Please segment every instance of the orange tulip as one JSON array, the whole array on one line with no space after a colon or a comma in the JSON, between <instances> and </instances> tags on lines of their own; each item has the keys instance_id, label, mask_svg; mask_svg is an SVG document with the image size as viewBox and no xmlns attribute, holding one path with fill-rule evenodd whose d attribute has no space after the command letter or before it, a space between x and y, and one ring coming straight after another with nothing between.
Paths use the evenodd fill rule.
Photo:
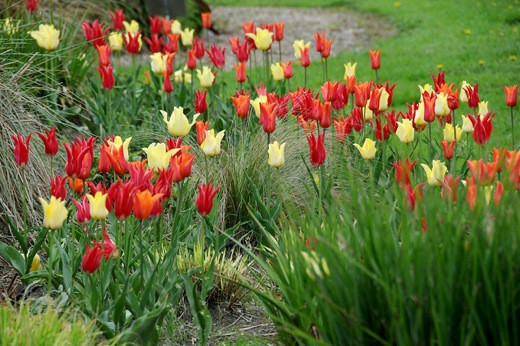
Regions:
<instances>
[{"instance_id":1,"label":"orange tulip","mask_svg":"<svg viewBox=\"0 0 520 346\"><path fill-rule=\"evenodd\" d=\"M164 195L162 193L156 194L152 196L151 192L148 189L144 191L139 191L135 194L134 198L133 211L135 217L140 220L144 220L150 216L152 209L157 201Z\"/></svg>"},{"instance_id":2,"label":"orange tulip","mask_svg":"<svg viewBox=\"0 0 520 346\"><path fill-rule=\"evenodd\" d=\"M371 66L372 69L377 70L380 68L380 50L374 51L370 50L369 53L370 54Z\"/></svg>"}]
</instances>

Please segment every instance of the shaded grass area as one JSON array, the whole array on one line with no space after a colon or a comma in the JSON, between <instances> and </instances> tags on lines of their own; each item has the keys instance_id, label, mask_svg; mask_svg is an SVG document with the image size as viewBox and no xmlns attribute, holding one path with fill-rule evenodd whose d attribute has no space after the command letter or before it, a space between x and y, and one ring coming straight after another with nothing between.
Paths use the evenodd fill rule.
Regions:
<instances>
[{"instance_id":1,"label":"shaded grass area","mask_svg":"<svg viewBox=\"0 0 520 346\"><path fill-rule=\"evenodd\" d=\"M446 82L453 82L457 88L464 79L471 84L478 83L481 99L488 101L490 109L497 112L494 123L496 131L489 144L496 146L510 145L510 134L509 109L505 106L503 86L517 84L520 71L520 61L515 59L520 53L520 38L517 25L520 21L520 4L514 1L473 1L467 0L455 1L442 0L434 2L407 0L397 2L381 0L371 0L361 1L347 0L345 1L321 1L319 6L339 6L338 10L354 10L363 13L375 13L381 15L381 20L389 20L398 30L398 34L390 39L377 41L371 48L382 49L380 79L398 83L395 93L394 102L395 107L400 110L406 109L405 103L420 99L417 84L432 83L429 73L437 73L437 66L441 65L446 74ZM344 68L342 64L350 61L357 62L357 77L360 81L374 79L367 50L343 52L329 60L329 75L331 79L343 79ZM319 5L313 1L303 1L283 0L271 3L256 1L241 2L234 0L211 0L211 5L244 6L295 6L306 7ZM308 87L317 88L323 81L321 64L317 61L313 61L308 74ZM295 76L290 85L303 85L303 70L298 66L294 66ZM456 114L466 113L470 110L464 105ZM226 77L232 80L234 76L230 73ZM457 123L461 121L458 114Z\"/></svg>"}]
</instances>

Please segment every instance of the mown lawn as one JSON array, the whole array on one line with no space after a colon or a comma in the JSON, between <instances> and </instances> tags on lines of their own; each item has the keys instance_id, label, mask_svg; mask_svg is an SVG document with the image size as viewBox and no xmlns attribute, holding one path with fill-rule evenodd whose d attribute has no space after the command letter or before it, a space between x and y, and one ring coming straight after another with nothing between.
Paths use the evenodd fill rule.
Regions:
<instances>
[{"instance_id":1,"label":"mown lawn","mask_svg":"<svg viewBox=\"0 0 520 346\"><path fill-rule=\"evenodd\" d=\"M380 14L382 20L387 20L398 29L398 34L390 39L377 41L371 49L382 49L380 78L398 83L394 100L395 106L399 109L406 109L405 104L419 98L418 84L431 83L430 73L437 73L437 65L442 65L445 72L447 81L455 83L458 88L463 79L472 84L479 83L480 98L489 102L489 108L497 112L494 123L496 132L491 138L490 144L495 146L510 145L510 131L509 110L504 103L503 85L518 84L520 73L520 61L515 58L520 56L520 37L518 31L518 25L520 21L520 1L475 1L467 0L451 1L447 0L427 1L405 0L401 1L371 0L358 1L352 0L337 1L326 0L320 2L319 6L334 6L341 10L351 10L363 13L373 13ZM374 79L373 72L370 68L368 51L343 52L329 60L329 76L333 79L342 79L344 71L343 63L350 61L358 62L357 71L358 80ZM208 2L214 6L265 6L267 2L258 0L243 1L231 0L212 0ZM316 89L322 82L322 68L320 62L314 62L309 71L310 86ZM316 1L308 0L281 0L267 5L278 6L296 6L305 7L316 6ZM295 66L295 80L299 85L303 85L303 72ZM469 111L464 105L457 114Z\"/></svg>"}]
</instances>

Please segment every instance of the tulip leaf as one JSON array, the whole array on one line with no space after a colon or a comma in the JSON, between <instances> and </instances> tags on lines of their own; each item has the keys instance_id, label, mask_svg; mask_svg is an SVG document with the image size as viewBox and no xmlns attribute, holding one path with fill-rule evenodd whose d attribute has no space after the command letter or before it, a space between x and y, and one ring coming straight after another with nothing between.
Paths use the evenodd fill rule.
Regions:
<instances>
[{"instance_id":1,"label":"tulip leaf","mask_svg":"<svg viewBox=\"0 0 520 346\"><path fill-rule=\"evenodd\" d=\"M136 319L130 327L126 329L120 334L120 338L118 340L118 344L136 343L146 345L157 345L159 336L156 326L159 325L167 311L167 306L161 306Z\"/></svg>"},{"instance_id":2,"label":"tulip leaf","mask_svg":"<svg viewBox=\"0 0 520 346\"><path fill-rule=\"evenodd\" d=\"M72 282L72 274L71 265L69 257L59 242L56 238L54 238L54 242L60 253L62 269L63 279L65 289L70 295L70 290Z\"/></svg>"},{"instance_id":3,"label":"tulip leaf","mask_svg":"<svg viewBox=\"0 0 520 346\"><path fill-rule=\"evenodd\" d=\"M205 303L201 298L198 292L196 286L192 282L190 278L184 274L181 274L185 282L186 290L186 294L189 302L192 315L195 323L198 328L199 336L198 344L203 345L207 344L209 337L211 329L212 323L212 319L208 309Z\"/></svg>"},{"instance_id":4,"label":"tulip leaf","mask_svg":"<svg viewBox=\"0 0 520 346\"><path fill-rule=\"evenodd\" d=\"M24 235L20 232L15 224L14 224L12 219L7 215L3 218L7 223L11 231L18 241L24 253L26 253L28 249L27 242L27 241Z\"/></svg>"},{"instance_id":5,"label":"tulip leaf","mask_svg":"<svg viewBox=\"0 0 520 346\"><path fill-rule=\"evenodd\" d=\"M38 235L35 242L30 251L27 258L26 263L26 267L29 269L31 266L33 259L41 247L46 238L48 231L48 229L44 228Z\"/></svg>"},{"instance_id":6,"label":"tulip leaf","mask_svg":"<svg viewBox=\"0 0 520 346\"><path fill-rule=\"evenodd\" d=\"M7 262L22 276L25 272L25 264L24 257L14 248L0 241L0 256Z\"/></svg>"},{"instance_id":7,"label":"tulip leaf","mask_svg":"<svg viewBox=\"0 0 520 346\"><path fill-rule=\"evenodd\" d=\"M314 176L307 163L303 155L301 154L300 156L308 172L311 179L311 181L315 190L316 194L319 195L319 189L314 179Z\"/></svg>"}]
</instances>

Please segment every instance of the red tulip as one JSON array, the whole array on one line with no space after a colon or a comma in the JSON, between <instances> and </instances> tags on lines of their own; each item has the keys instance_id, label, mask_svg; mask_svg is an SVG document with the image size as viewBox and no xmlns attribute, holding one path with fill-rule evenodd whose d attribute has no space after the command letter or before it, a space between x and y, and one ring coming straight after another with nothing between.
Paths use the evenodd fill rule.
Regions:
<instances>
[{"instance_id":1,"label":"red tulip","mask_svg":"<svg viewBox=\"0 0 520 346\"><path fill-rule=\"evenodd\" d=\"M210 46L210 50L206 50L206 52L211 61L215 66L215 67L219 69L224 67L225 65L225 52L226 48L219 47L213 44Z\"/></svg>"},{"instance_id":2,"label":"red tulip","mask_svg":"<svg viewBox=\"0 0 520 346\"><path fill-rule=\"evenodd\" d=\"M115 80L113 74L113 67L110 65L106 66L99 66L98 69L99 74L102 81L102 85L103 87L106 91L110 91L113 87L115 83Z\"/></svg>"},{"instance_id":3,"label":"red tulip","mask_svg":"<svg viewBox=\"0 0 520 346\"><path fill-rule=\"evenodd\" d=\"M195 155L187 153L183 153L182 155L172 157L170 161L170 169L172 172L172 180L175 182L179 182L188 177L191 176L192 166Z\"/></svg>"},{"instance_id":4,"label":"red tulip","mask_svg":"<svg viewBox=\"0 0 520 346\"><path fill-rule=\"evenodd\" d=\"M105 45L100 45L96 46L96 49L98 53L99 62L99 66L107 66L111 65L110 58L112 51L109 45L103 44Z\"/></svg>"},{"instance_id":5,"label":"red tulip","mask_svg":"<svg viewBox=\"0 0 520 346\"><path fill-rule=\"evenodd\" d=\"M202 27L205 29L210 29L211 27L211 12L202 12L201 15L202 23Z\"/></svg>"},{"instance_id":6,"label":"red tulip","mask_svg":"<svg viewBox=\"0 0 520 346\"><path fill-rule=\"evenodd\" d=\"M286 95L278 97L275 92L271 93L267 93L267 101L268 103L272 103L277 105L277 111L276 116L280 119L284 119L288 114L288 102L291 96L287 95Z\"/></svg>"},{"instance_id":7,"label":"red tulip","mask_svg":"<svg viewBox=\"0 0 520 346\"><path fill-rule=\"evenodd\" d=\"M472 176L475 180L477 182L482 186L488 186L492 185L495 179L497 171L498 162L490 162L486 163L481 159L477 161L476 160L472 161L468 160L467 163Z\"/></svg>"},{"instance_id":8,"label":"red tulip","mask_svg":"<svg viewBox=\"0 0 520 346\"><path fill-rule=\"evenodd\" d=\"M251 47L250 43L246 40L245 40L240 44L238 44L237 49L237 60L242 63L247 62L248 60Z\"/></svg>"},{"instance_id":9,"label":"red tulip","mask_svg":"<svg viewBox=\"0 0 520 346\"><path fill-rule=\"evenodd\" d=\"M385 114L385 118L387 119L387 123L389 128L390 133L395 133L398 127L397 121L399 116L397 115L396 115L395 111L391 111Z\"/></svg>"},{"instance_id":10,"label":"red tulip","mask_svg":"<svg viewBox=\"0 0 520 346\"><path fill-rule=\"evenodd\" d=\"M383 127L379 118L376 118L376 122L375 135L377 141L381 142L387 139L389 136L390 131L389 130L388 123L386 123Z\"/></svg>"},{"instance_id":11,"label":"red tulip","mask_svg":"<svg viewBox=\"0 0 520 346\"><path fill-rule=\"evenodd\" d=\"M18 133L15 137L13 134L12 138L15 144L14 148L14 152L16 163L21 167L26 167L29 157L29 144L32 134L29 134L25 139Z\"/></svg>"},{"instance_id":12,"label":"red tulip","mask_svg":"<svg viewBox=\"0 0 520 346\"><path fill-rule=\"evenodd\" d=\"M32 13L33 12L37 9L39 0L26 0L26 9L30 12Z\"/></svg>"},{"instance_id":13,"label":"red tulip","mask_svg":"<svg viewBox=\"0 0 520 346\"><path fill-rule=\"evenodd\" d=\"M504 187L502 183L503 182L498 181L497 183L495 192L493 197L494 199L495 204L498 206L502 197L504 191Z\"/></svg>"},{"instance_id":14,"label":"red tulip","mask_svg":"<svg viewBox=\"0 0 520 346\"><path fill-rule=\"evenodd\" d=\"M142 31L140 31L136 34L132 34L134 33L128 32L123 35L123 40L126 47L128 53L131 54L138 54L140 50L140 46L139 39L141 37Z\"/></svg>"},{"instance_id":15,"label":"red tulip","mask_svg":"<svg viewBox=\"0 0 520 346\"><path fill-rule=\"evenodd\" d=\"M65 200L67 194L65 186L66 177L56 176L55 179L50 179L51 186L50 190L50 194L55 197L58 198L62 198L60 199Z\"/></svg>"},{"instance_id":16,"label":"red tulip","mask_svg":"<svg viewBox=\"0 0 520 346\"><path fill-rule=\"evenodd\" d=\"M133 212L135 217L141 221L147 219L150 215L155 204L158 200L162 198L163 194L161 193L152 195L149 189L144 191L139 191L134 195L133 208Z\"/></svg>"},{"instance_id":17,"label":"red tulip","mask_svg":"<svg viewBox=\"0 0 520 346\"><path fill-rule=\"evenodd\" d=\"M168 138L166 139L166 143L167 151L174 149L181 149L183 145L182 144L182 137L177 137L177 139L172 138ZM173 156L180 156L181 154L181 152L179 151Z\"/></svg>"},{"instance_id":18,"label":"red tulip","mask_svg":"<svg viewBox=\"0 0 520 346\"><path fill-rule=\"evenodd\" d=\"M244 92L238 93L238 91L236 91L236 95L234 98L232 95L231 99L234 105L236 113L240 118L244 118L248 117L249 113L250 103L250 97L249 92L245 93Z\"/></svg>"},{"instance_id":19,"label":"red tulip","mask_svg":"<svg viewBox=\"0 0 520 346\"><path fill-rule=\"evenodd\" d=\"M321 33L317 32L314 35L315 39L316 49L317 52L319 52L323 51L324 47L324 43L326 34L325 32Z\"/></svg>"},{"instance_id":20,"label":"red tulip","mask_svg":"<svg viewBox=\"0 0 520 346\"><path fill-rule=\"evenodd\" d=\"M251 33L255 34L256 33L256 29L255 24L253 21L248 21L250 22L242 23L242 27L244 35L248 34L246 33ZM245 36L247 40L252 40L250 37L246 36Z\"/></svg>"},{"instance_id":21,"label":"red tulip","mask_svg":"<svg viewBox=\"0 0 520 346\"><path fill-rule=\"evenodd\" d=\"M406 203L409 209L412 211L414 210L417 202L418 201L422 200L423 194L422 187L423 189L423 184L421 183L416 185L412 190L412 188L410 184L408 184L404 187L407 197Z\"/></svg>"},{"instance_id":22,"label":"red tulip","mask_svg":"<svg viewBox=\"0 0 520 346\"><path fill-rule=\"evenodd\" d=\"M447 101L448 103L448 107L450 110L454 110L458 109L460 102L458 94L458 90L454 90L456 91L451 93L448 95Z\"/></svg>"},{"instance_id":23,"label":"red tulip","mask_svg":"<svg viewBox=\"0 0 520 346\"><path fill-rule=\"evenodd\" d=\"M300 48L301 58L301 65L306 68L306 67L310 66L309 50L308 47L303 47L305 48Z\"/></svg>"},{"instance_id":24,"label":"red tulip","mask_svg":"<svg viewBox=\"0 0 520 346\"><path fill-rule=\"evenodd\" d=\"M275 28L274 39L276 41L282 41L284 37L284 22L279 22L274 24Z\"/></svg>"},{"instance_id":25,"label":"red tulip","mask_svg":"<svg viewBox=\"0 0 520 346\"><path fill-rule=\"evenodd\" d=\"M285 79L289 79L293 77L292 61L289 61L285 63L282 62L281 65L283 69L284 73L284 77Z\"/></svg>"},{"instance_id":26,"label":"red tulip","mask_svg":"<svg viewBox=\"0 0 520 346\"><path fill-rule=\"evenodd\" d=\"M336 118L335 117L334 122L336 133L336 137L339 142L343 143L346 137L347 136L351 133L352 127L352 123L349 118L346 118L342 117L340 118Z\"/></svg>"},{"instance_id":27,"label":"red tulip","mask_svg":"<svg viewBox=\"0 0 520 346\"><path fill-rule=\"evenodd\" d=\"M164 91L168 94L172 92L173 90L173 86L169 75L165 72L163 76L163 87Z\"/></svg>"},{"instance_id":28,"label":"red tulip","mask_svg":"<svg viewBox=\"0 0 520 346\"><path fill-rule=\"evenodd\" d=\"M468 106L471 108L477 108L480 101L479 95L478 92L478 84L474 84L476 85L472 87L471 86L467 86L464 90L466 94L468 101Z\"/></svg>"},{"instance_id":29,"label":"red tulip","mask_svg":"<svg viewBox=\"0 0 520 346\"><path fill-rule=\"evenodd\" d=\"M443 152L444 158L448 160L451 160L453 157L454 153L454 149L456 141L454 140L450 142L446 141L448 140L443 140L441 141Z\"/></svg>"},{"instance_id":30,"label":"red tulip","mask_svg":"<svg viewBox=\"0 0 520 346\"><path fill-rule=\"evenodd\" d=\"M335 101L337 96L338 82L334 82L326 81L321 87L321 93L324 101L332 102Z\"/></svg>"},{"instance_id":31,"label":"red tulip","mask_svg":"<svg viewBox=\"0 0 520 346\"><path fill-rule=\"evenodd\" d=\"M323 164L326 158L326 151L324 145L324 132L316 138L313 134L307 137L309 147L310 151L310 159L313 166L319 167Z\"/></svg>"},{"instance_id":32,"label":"red tulip","mask_svg":"<svg viewBox=\"0 0 520 346\"><path fill-rule=\"evenodd\" d=\"M363 82L356 85L354 87L355 103L356 107L360 107L361 108L365 107L370 96L370 94L372 86L372 82Z\"/></svg>"},{"instance_id":33,"label":"red tulip","mask_svg":"<svg viewBox=\"0 0 520 346\"><path fill-rule=\"evenodd\" d=\"M193 39L192 48L195 52L195 57L200 60L201 59L204 57L205 53L204 43L204 39L197 37L196 37Z\"/></svg>"},{"instance_id":34,"label":"red tulip","mask_svg":"<svg viewBox=\"0 0 520 346\"><path fill-rule=\"evenodd\" d=\"M433 122L435 119L435 110L436 96L432 91L431 96L426 90L423 94L424 110L424 120L429 123Z\"/></svg>"},{"instance_id":35,"label":"red tulip","mask_svg":"<svg viewBox=\"0 0 520 346\"><path fill-rule=\"evenodd\" d=\"M324 40L323 43L323 50L319 53L321 53L322 58L327 59L330 55L332 42L334 42L331 40Z\"/></svg>"},{"instance_id":36,"label":"red tulip","mask_svg":"<svg viewBox=\"0 0 520 346\"><path fill-rule=\"evenodd\" d=\"M197 65L195 53L195 51L192 47L192 49L188 50L187 64L187 68L191 70L192 70L196 69Z\"/></svg>"},{"instance_id":37,"label":"red tulip","mask_svg":"<svg viewBox=\"0 0 520 346\"><path fill-rule=\"evenodd\" d=\"M105 150L106 154L109 159L111 166L116 174L120 175L125 174L128 170L129 165L124 155L124 149L122 144L117 150L115 147L110 146Z\"/></svg>"},{"instance_id":38,"label":"red tulip","mask_svg":"<svg viewBox=\"0 0 520 346\"><path fill-rule=\"evenodd\" d=\"M103 231L103 238L104 240L102 245L103 253L105 260L108 260L112 255L117 258L118 252L117 248L116 246L110 238L107 232L106 231L106 225Z\"/></svg>"},{"instance_id":39,"label":"red tulip","mask_svg":"<svg viewBox=\"0 0 520 346\"><path fill-rule=\"evenodd\" d=\"M324 104L320 104L320 116L319 123L321 127L325 129L330 127L332 123L331 118L331 103L327 101L328 102L324 102Z\"/></svg>"},{"instance_id":40,"label":"red tulip","mask_svg":"<svg viewBox=\"0 0 520 346\"><path fill-rule=\"evenodd\" d=\"M466 179L467 192L466 196L466 200L469 208L472 210L475 208L477 200L477 186L474 177L470 177Z\"/></svg>"},{"instance_id":41,"label":"red tulip","mask_svg":"<svg viewBox=\"0 0 520 346\"><path fill-rule=\"evenodd\" d=\"M383 88L376 88L372 90L370 97L369 109L373 111L374 112L379 112L379 106Z\"/></svg>"},{"instance_id":42,"label":"red tulip","mask_svg":"<svg viewBox=\"0 0 520 346\"><path fill-rule=\"evenodd\" d=\"M360 132L364 125L362 112L360 107L355 107L349 116L350 119L353 127L356 132Z\"/></svg>"},{"instance_id":43,"label":"red tulip","mask_svg":"<svg viewBox=\"0 0 520 346\"><path fill-rule=\"evenodd\" d=\"M99 268L102 256L103 256L102 244L95 241L94 240L93 247L89 247L89 245L85 244L86 251L83 257L82 262L82 267L85 272L89 274L95 272Z\"/></svg>"},{"instance_id":44,"label":"red tulip","mask_svg":"<svg viewBox=\"0 0 520 346\"><path fill-rule=\"evenodd\" d=\"M444 181L441 182L442 187L441 196L444 200L450 201L454 204L456 203L458 192L458 188L460 180L460 176L456 177L454 177L450 174L444 177Z\"/></svg>"},{"instance_id":45,"label":"red tulip","mask_svg":"<svg viewBox=\"0 0 520 346\"><path fill-rule=\"evenodd\" d=\"M162 19L162 33L165 35L169 35L167 34L171 33L171 27L174 21L173 19L168 19L164 17L160 19Z\"/></svg>"},{"instance_id":46,"label":"red tulip","mask_svg":"<svg viewBox=\"0 0 520 346\"><path fill-rule=\"evenodd\" d=\"M164 38L163 37L159 37L159 34L153 33L150 38L146 37L143 39L147 42L150 52L154 53L161 52L162 50L162 42Z\"/></svg>"},{"instance_id":47,"label":"red tulip","mask_svg":"<svg viewBox=\"0 0 520 346\"><path fill-rule=\"evenodd\" d=\"M374 70L378 70L380 67L380 55L381 51L380 50L374 51L370 50L369 52L371 63L371 68Z\"/></svg>"},{"instance_id":48,"label":"red tulip","mask_svg":"<svg viewBox=\"0 0 520 346\"><path fill-rule=\"evenodd\" d=\"M76 217L77 221L81 224L90 221L91 217L90 211L90 207L88 199L86 195L84 195L81 200L81 202L78 201L72 198L71 199L72 201L75 205L77 209L76 213Z\"/></svg>"},{"instance_id":49,"label":"red tulip","mask_svg":"<svg viewBox=\"0 0 520 346\"><path fill-rule=\"evenodd\" d=\"M229 42L231 47L232 53L236 55L238 52L238 47L240 43L240 38L238 37L232 37L234 38L229 38L228 41Z\"/></svg>"},{"instance_id":50,"label":"red tulip","mask_svg":"<svg viewBox=\"0 0 520 346\"><path fill-rule=\"evenodd\" d=\"M105 144L101 145L100 146L100 155L97 168L100 173L106 173L110 171L111 169L111 165L110 160L107 153L107 150L109 150L109 146Z\"/></svg>"},{"instance_id":51,"label":"red tulip","mask_svg":"<svg viewBox=\"0 0 520 346\"><path fill-rule=\"evenodd\" d=\"M178 50L178 41L181 35L177 34L173 34L169 33L168 35L167 33L168 41L165 43L163 43L163 54L172 53L176 53Z\"/></svg>"},{"instance_id":52,"label":"red tulip","mask_svg":"<svg viewBox=\"0 0 520 346\"><path fill-rule=\"evenodd\" d=\"M504 86L505 95L506 101L506 105L509 107L513 107L517 105L517 103L518 85L515 85L510 87Z\"/></svg>"},{"instance_id":53,"label":"red tulip","mask_svg":"<svg viewBox=\"0 0 520 346\"><path fill-rule=\"evenodd\" d=\"M237 82L241 83L245 82L247 77L246 74L246 64L244 63L239 63L235 64L235 73Z\"/></svg>"},{"instance_id":54,"label":"red tulip","mask_svg":"<svg viewBox=\"0 0 520 346\"><path fill-rule=\"evenodd\" d=\"M197 142L199 146L203 143L206 137L206 135L205 131L207 131L209 127L209 120L208 122L204 122L203 120L195 122L196 128Z\"/></svg>"},{"instance_id":55,"label":"red tulip","mask_svg":"<svg viewBox=\"0 0 520 346\"><path fill-rule=\"evenodd\" d=\"M198 186L199 194L196 200L196 206L198 211L201 216L205 216L210 214L214 203L214 199L216 195L220 189L220 187L214 189L214 186L212 184L206 185L208 184L202 184Z\"/></svg>"},{"instance_id":56,"label":"red tulip","mask_svg":"<svg viewBox=\"0 0 520 346\"><path fill-rule=\"evenodd\" d=\"M114 195L114 214L118 220L123 220L127 218L131 213L133 209L134 193L135 195L136 188L134 184L131 180L121 184L119 180L118 181Z\"/></svg>"},{"instance_id":57,"label":"red tulip","mask_svg":"<svg viewBox=\"0 0 520 346\"><path fill-rule=\"evenodd\" d=\"M494 118L495 113L488 112L483 118L477 114L476 118L472 115L468 113L468 116L473 125L474 129L472 135L473 138L478 145L482 146L486 144L489 140L493 129L491 120Z\"/></svg>"},{"instance_id":58,"label":"red tulip","mask_svg":"<svg viewBox=\"0 0 520 346\"><path fill-rule=\"evenodd\" d=\"M412 163L408 158L406 160L398 161L399 162L392 164L395 168L395 179L397 183L401 186L410 185L411 179L411 173L417 161L418 160L414 160Z\"/></svg>"},{"instance_id":59,"label":"red tulip","mask_svg":"<svg viewBox=\"0 0 520 346\"><path fill-rule=\"evenodd\" d=\"M44 144L45 148L45 153L50 156L52 156L56 155L59 149L59 145L58 141L56 137L56 127L52 127L50 131L48 130L44 130L45 132L45 136L43 133L37 132L37 135L40 137Z\"/></svg>"},{"instance_id":60,"label":"red tulip","mask_svg":"<svg viewBox=\"0 0 520 346\"><path fill-rule=\"evenodd\" d=\"M353 94L355 91L356 81L356 77L354 76L348 76L347 83L347 89L348 93Z\"/></svg>"},{"instance_id":61,"label":"red tulip","mask_svg":"<svg viewBox=\"0 0 520 346\"><path fill-rule=\"evenodd\" d=\"M117 31L122 30L124 29L124 25L123 23L125 19L124 14L124 9L117 9L113 12L109 11L109 13L112 19L113 25L113 29Z\"/></svg>"},{"instance_id":62,"label":"red tulip","mask_svg":"<svg viewBox=\"0 0 520 346\"><path fill-rule=\"evenodd\" d=\"M195 112L202 114L203 113L207 110L207 104L206 99L207 89L206 89L202 91L196 91L195 94L195 104L194 108Z\"/></svg>"},{"instance_id":63,"label":"red tulip","mask_svg":"<svg viewBox=\"0 0 520 346\"><path fill-rule=\"evenodd\" d=\"M263 130L267 133L271 133L275 131L276 125L276 116L278 105L271 103L260 103L260 123L262 124Z\"/></svg>"},{"instance_id":64,"label":"red tulip","mask_svg":"<svg viewBox=\"0 0 520 346\"><path fill-rule=\"evenodd\" d=\"M85 21L81 24L86 40L90 42L94 46L96 47L100 45L105 45L106 43L104 36L106 36L110 28L108 28L103 31L103 24L100 24L98 18L91 24L87 21Z\"/></svg>"},{"instance_id":65,"label":"red tulip","mask_svg":"<svg viewBox=\"0 0 520 346\"><path fill-rule=\"evenodd\" d=\"M96 138L91 137L86 140L83 138L77 138L76 141L70 144L64 143L67 154L67 161L65 167L68 176L72 178L86 179L90 177L90 173L93 157L93 148Z\"/></svg>"},{"instance_id":66,"label":"red tulip","mask_svg":"<svg viewBox=\"0 0 520 346\"><path fill-rule=\"evenodd\" d=\"M160 35L163 29L163 25L161 17L158 16L152 17L149 16L150 24L150 32L152 35Z\"/></svg>"}]
</instances>

